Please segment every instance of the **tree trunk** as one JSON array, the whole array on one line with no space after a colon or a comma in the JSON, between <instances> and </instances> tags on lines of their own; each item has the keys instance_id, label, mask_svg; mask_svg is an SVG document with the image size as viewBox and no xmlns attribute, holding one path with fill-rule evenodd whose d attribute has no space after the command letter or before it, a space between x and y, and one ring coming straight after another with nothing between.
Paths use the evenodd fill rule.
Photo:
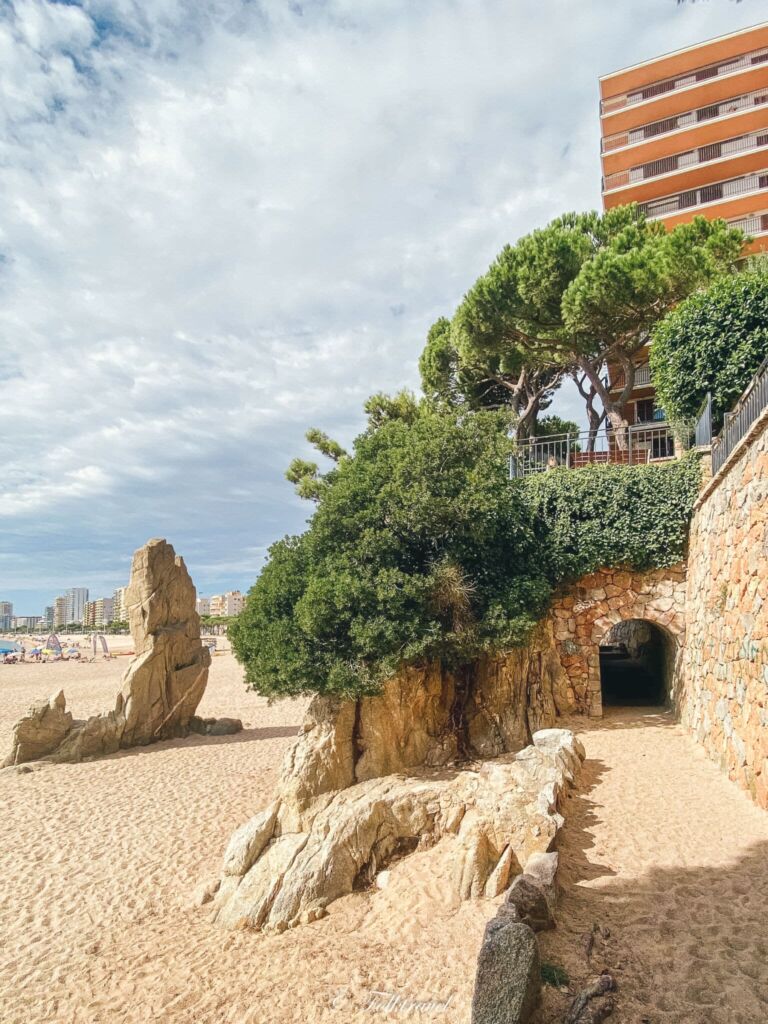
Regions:
<instances>
[{"instance_id":1,"label":"tree trunk","mask_svg":"<svg viewBox=\"0 0 768 1024\"><path fill-rule=\"evenodd\" d=\"M588 423L587 453L593 453L599 429L606 417L605 409L600 413L594 408L594 401L597 394L594 386L590 384L589 391L584 387L585 375L580 378L575 371L572 376L581 395L585 401Z\"/></svg>"},{"instance_id":2,"label":"tree trunk","mask_svg":"<svg viewBox=\"0 0 768 1024\"><path fill-rule=\"evenodd\" d=\"M628 422L626 418L626 403L634 387L635 366L629 357L619 354L617 357L625 374L625 380L623 390L617 398L613 398L600 376L599 369L586 357L577 358L577 364L602 402L608 420L612 427L617 448L622 451L626 450L628 446Z\"/></svg>"}]
</instances>

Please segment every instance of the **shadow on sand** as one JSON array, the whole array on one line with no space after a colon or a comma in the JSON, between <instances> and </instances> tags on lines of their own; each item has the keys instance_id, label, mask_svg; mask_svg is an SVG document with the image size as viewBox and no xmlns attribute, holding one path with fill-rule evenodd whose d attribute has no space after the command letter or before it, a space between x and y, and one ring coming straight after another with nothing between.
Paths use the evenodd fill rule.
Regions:
<instances>
[{"instance_id":1,"label":"shadow on sand","mask_svg":"<svg viewBox=\"0 0 768 1024\"><path fill-rule=\"evenodd\" d=\"M572 994L603 969L610 970L620 986L610 1024L766 1024L768 1015L768 841L754 843L746 853L717 867L661 866L650 864L638 872L637 878L619 880L613 870L596 856L595 827L605 820L605 810L593 793L610 768L600 760L586 759L577 789L567 801L565 826L560 844L562 898L558 909L556 931L540 934L541 960L563 966L571 978ZM603 720L591 723L590 729L621 729L665 727L676 724L670 711L642 709L611 709ZM561 1024L573 996L545 986L534 1024ZM590 961L586 958L584 938L598 926ZM703 819L700 829L705 835L710 823ZM695 849L685 849L689 860L695 858ZM734 786L734 804L743 797ZM701 808L706 811L706 793Z\"/></svg>"}]
</instances>

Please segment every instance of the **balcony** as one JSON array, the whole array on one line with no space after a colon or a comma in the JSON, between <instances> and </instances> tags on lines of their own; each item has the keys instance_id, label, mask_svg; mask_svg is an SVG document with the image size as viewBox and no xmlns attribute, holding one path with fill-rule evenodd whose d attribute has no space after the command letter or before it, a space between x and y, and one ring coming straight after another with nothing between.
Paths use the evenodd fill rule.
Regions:
<instances>
[{"instance_id":1,"label":"balcony","mask_svg":"<svg viewBox=\"0 0 768 1024\"><path fill-rule=\"evenodd\" d=\"M603 192L625 187L644 181L670 174L686 169L744 153L755 152L768 145L768 132L764 131L744 135L692 149L643 164L636 167L610 174L603 179Z\"/></svg>"},{"instance_id":2,"label":"balcony","mask_svg":"<svg viewBox=\"0 0 768 1024\"><path fill-rule=\"evenodd\" d=\"M751 68L768 61L768 49L763 48L741 56L711 64L680 76L666 79L627 93L604 99L601 103L601 114L612 113L630 106L653 99L664 94L697 85L715 78L731 74Z\"/></svg>"},{"instance_id":3,"label":"balcony","mask_svg":"<svg viewBox=\"0 0 768 1024\"><path fill-rule=\"evenodd\" d=\"M638 207L650 219L660 219L684 211L718 202L724 201L745 194L768 189L768 169L756 173L690 190L642 204Z\"/></svg>"},{"instance_id":4,"label":"balcony","mask_svg":"<svg viewBox=\"0 0 768 1024\"><path fill-rule=\"evenodd\" d=\"M768 232L768 211L765 211L728 221L728 226L740 229L746 234L752 236L756 236Z\"/></svg>"},{"instance_id":5,"label":"balcony","mask_svg":"<svg viewBox=\"0 0 768 1024\"><path fill-rule=\"evenodd\" d=\"M639 424L629 427L620 438L611 430L601 431L592 439L588 432L549 435L517 441L516 451L510 456L509 465L510 480L558 468L576 469L597 465L645 465L655 462L666 461L675 457L675 440L671 429L666 423L656 424Z\"/></svg>"},{"instance_id":6,"label":"balcony","mask_svg":"<svg viewBox=\"0 0 768 1024\"><path fill-rule=\"evenodd\" d=\"M633 384L633 390L652 386L650 368L649 364L643 364L635 368L635 374ZM620 390L624 388L626 379L623 371L619 370L608 382L608 386L611 391Z\"/></svg>"},{"instance_id":7,"label":"balcony","mask_svg":"<svg viewBox=\"0 0 768 1024\"><path fill-rule=\"evenodd\" d=\"M724 117L768 103L768 91L762 89L667 118L605 137L602 141L602 149L604 153L620 148L646 141L653 138L690 127L715 118Z\"/></svg>"}]
</instances>

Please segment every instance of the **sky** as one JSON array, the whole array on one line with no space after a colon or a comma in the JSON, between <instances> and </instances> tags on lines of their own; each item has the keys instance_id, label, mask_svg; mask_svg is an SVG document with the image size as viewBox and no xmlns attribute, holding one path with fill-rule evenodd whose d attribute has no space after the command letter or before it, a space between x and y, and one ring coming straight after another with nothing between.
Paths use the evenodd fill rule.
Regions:
<instances>
[{"instance_id":1,"label":"sky","mask_svg":"<svg viewBox=\"0 0 768 1024\"><path fill-rule=\"evenodd\" d=\"M292 457L311 455L303 432L316 425L347 445L363 425L362 403L370 393L418 387L417 361L430 323L453 309L503 245L565 211L600 205L598 75L768 18L768 0L620 0L79 0L0 0L0 599L14 601L16 614L39 614L65 587L88 586L93 597L109 595L128 578L132 551L152 536L165 536L184 557L201 594L251 586L274 539L302 530L311 509L294 495L283 474ZM574 395L566 392L553 411L577 414Z\"/></svg>"}]
</instances>

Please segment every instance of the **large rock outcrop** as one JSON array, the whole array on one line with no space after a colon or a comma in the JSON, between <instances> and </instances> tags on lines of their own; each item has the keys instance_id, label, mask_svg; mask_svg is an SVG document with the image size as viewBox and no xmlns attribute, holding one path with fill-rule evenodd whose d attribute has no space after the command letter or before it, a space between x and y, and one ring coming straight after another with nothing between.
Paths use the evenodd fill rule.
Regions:
<instances>
[{"instance_id":1,"label":"large rock outcrop","mask_svg":"<svg viewBox=\"0 0 768 1024\"><path fill-rule=\"evenodd\" d=\"M66 711L63 692L44 706L36 706L15 725L13 747L4 765L13 765L42 758L59 762L76 761L159 740L186 735L206 686L211 652L201 643L195 589L182 558L176 555L172 546L162 539L153 539L135 552L126 600L136 655L126 670L113 710L76 723Z\"/></svg>"},{"instance_id":2,"label":"large rock outcrop","mask_svg":"<svg viewBox=\"0 0 768 1024\"><path fill-rule=\"evenodd\" d=\"M553 725L559 712L567 711L566 694L568 680L558 658L550 626L542 625L527 646L498 657L480 659L465 693L458 679L435 664L422 668L406 669L383 685L381 695L344 701L336 697L319 696L312 700L297 740L283 762L280 786L284 814L294 815L285 828L301 829L304 812L322 797L355 784L393 774L449 765L462 758L486 759L520 750L531 742L532 732Z\"/></svg>"},{"instance_id":3,"label":"large rock outcrop","mask_svg":"<svg viewBox=\"0 0 768 1024\"><path fill-rule=\"evenodd\" d=\"M356 725L347 721L351 704L338 707L335 715L318 720L316 712L294 748L277 800L234 834L225 854L222 880L215 898L216 920L227 926L278 930L322 916L329 903L369 883L391 862L417 848L434 850L451 860L452 891L445 896L457 902L471 897L498 896L533 857L550 849L563 820L557 808L561 795L573 781L584 754L580 744L568 730L544 730L533 734L533 744L516 753L476 767L438 771L426 768L353 782L354 765L338 749L349 751L347 735ZM317 754L312 762L307 758L308 736L316 730Z\"/></svg>"}]
</instances>

